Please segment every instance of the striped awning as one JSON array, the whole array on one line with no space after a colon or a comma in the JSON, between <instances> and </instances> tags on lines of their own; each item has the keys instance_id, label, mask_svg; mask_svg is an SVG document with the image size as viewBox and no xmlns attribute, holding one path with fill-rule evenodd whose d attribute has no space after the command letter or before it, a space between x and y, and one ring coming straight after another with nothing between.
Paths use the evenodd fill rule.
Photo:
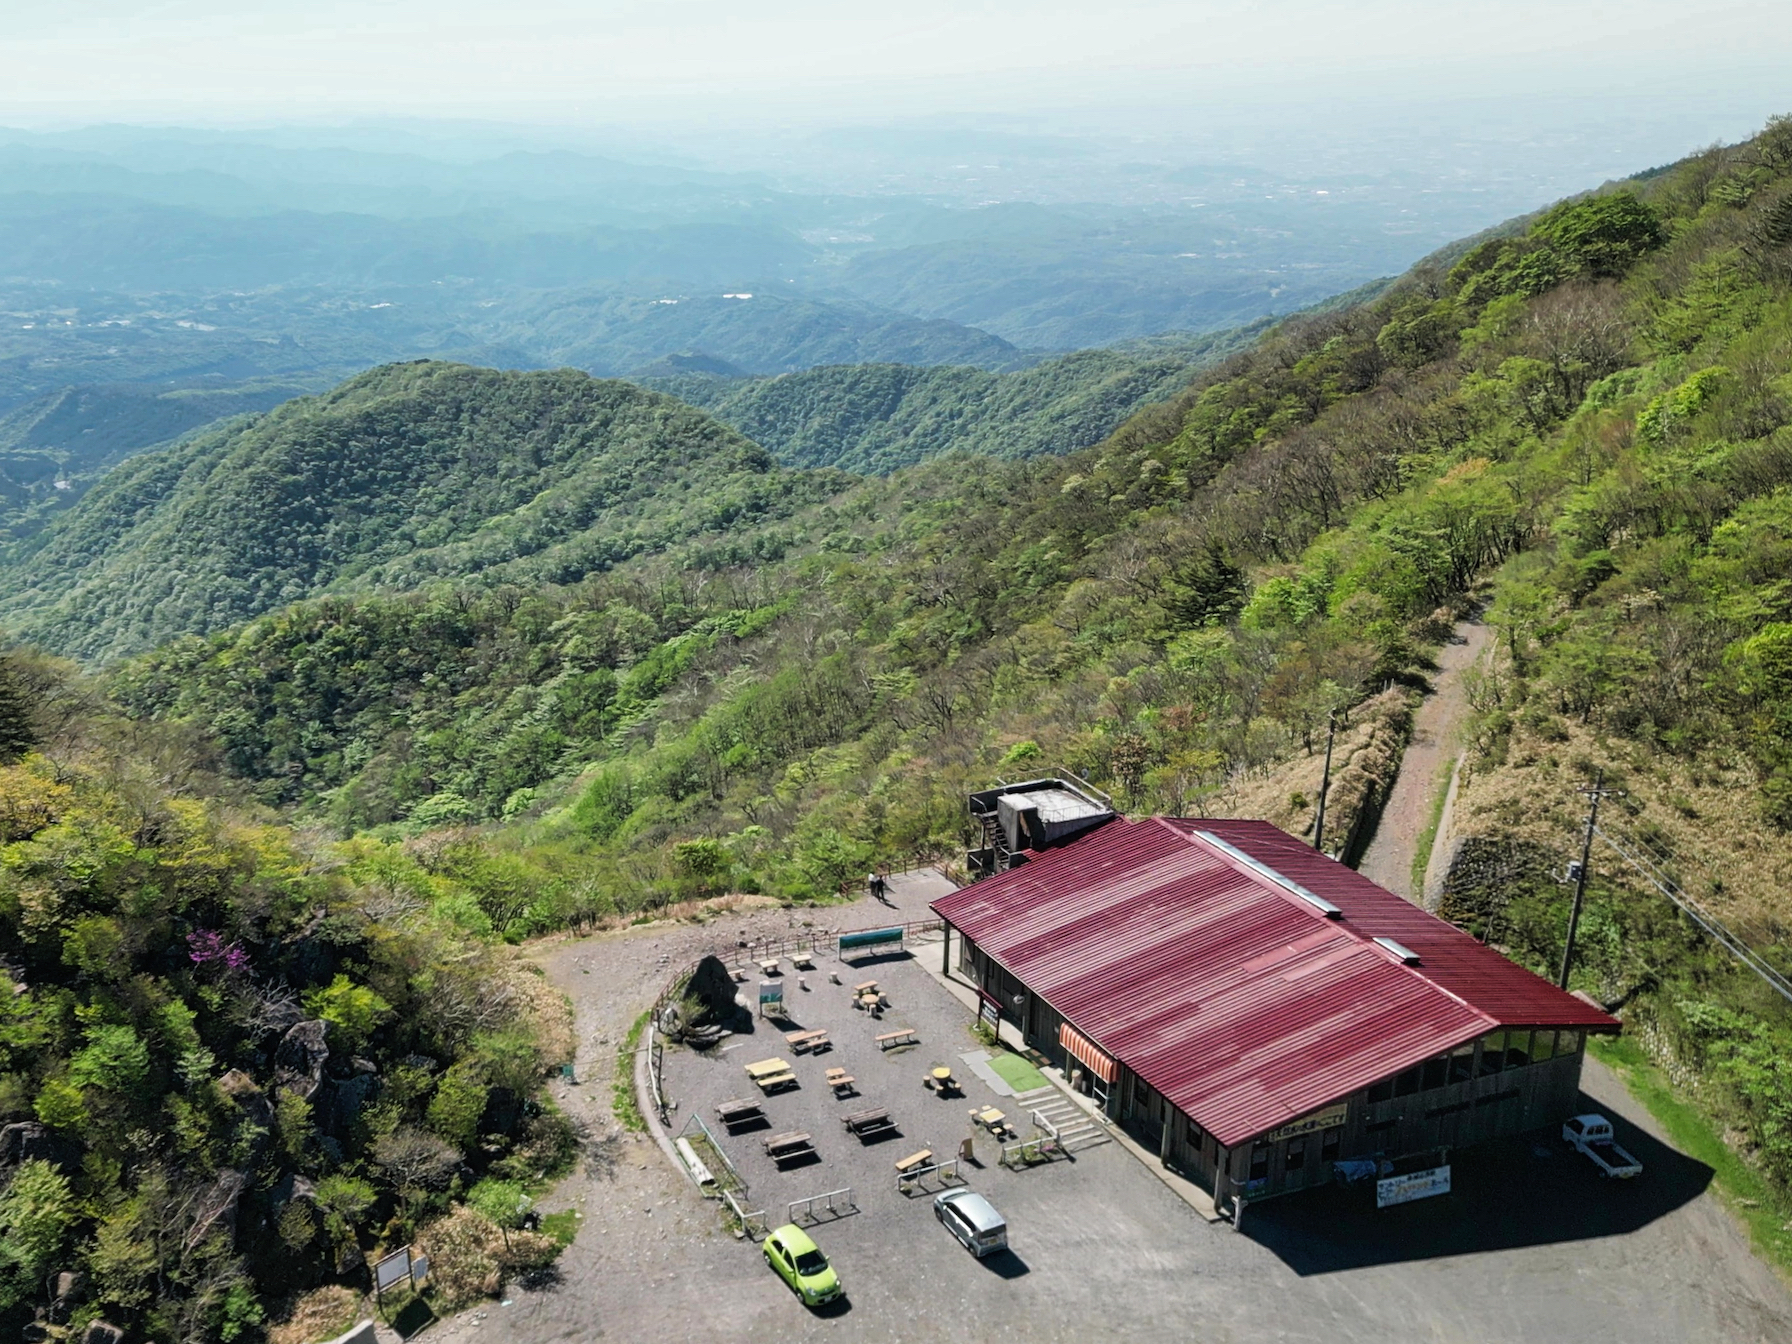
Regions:
<instances>
[{"instance_id":1,"label":"striped awning","mask_svg":"<svg viewBox=\"0 0 1792 1344\"><path fill-rule=\"evenodd\" d=\"M1060 1023L1059 1042L1071 1055L1088 1067L1093 1074L1104 1082L1111 1084L1117 1076L1117 1062L1066 1023Z\"/></svg>"}]
</instances>

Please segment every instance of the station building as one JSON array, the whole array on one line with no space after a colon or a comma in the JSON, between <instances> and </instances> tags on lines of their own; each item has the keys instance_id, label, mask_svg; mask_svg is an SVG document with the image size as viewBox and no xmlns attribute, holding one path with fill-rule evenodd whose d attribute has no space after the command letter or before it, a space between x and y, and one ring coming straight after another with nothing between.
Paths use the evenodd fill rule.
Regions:
<instances>
[{"instance_id":1,"label":"station building","mask_svg":"<svg viewBox=\"0 0 1792 1344\"><path fill-rule=\"evenodd\" d=\"M1337 1162L1409 1159L1559 1123L1576 1112L1585 1037L1619 1030L1616 1019L1521 968L1477 940L1264 821L1117 818L1090 792L1063 781L1037 781L973 796L972 814L995 818L981 865L991 874L932 905L946 925L946 961L978 986L988 1013L1006 1019L1165 1164L1206 1188L1222 1208L1327 1182ZM1055 817L1061 833L1041 849L1002 845L1001 826L1023 841Z\"/></svg>"}]
</instances>

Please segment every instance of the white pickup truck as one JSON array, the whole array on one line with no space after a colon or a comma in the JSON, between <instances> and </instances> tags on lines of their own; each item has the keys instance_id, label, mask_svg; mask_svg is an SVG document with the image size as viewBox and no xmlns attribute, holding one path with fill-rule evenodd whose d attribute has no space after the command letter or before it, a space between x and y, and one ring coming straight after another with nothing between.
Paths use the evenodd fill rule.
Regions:
<instances>
[{"instance_id":1,"label":"white pickup truck","mask_svg":"<svg viewBox=\"0 0 1792 1344\"><path fill-rule=\"evenodd\" d=\"M1588 1157L1605 1176L1622 1179L1634 1177L1642 1171L1642 1164L1615 1142L1611 1122L1600 1114L1583 1114L1564 1122L1562 1133L1564 1141Z\"/></svg>"}]
</instances>

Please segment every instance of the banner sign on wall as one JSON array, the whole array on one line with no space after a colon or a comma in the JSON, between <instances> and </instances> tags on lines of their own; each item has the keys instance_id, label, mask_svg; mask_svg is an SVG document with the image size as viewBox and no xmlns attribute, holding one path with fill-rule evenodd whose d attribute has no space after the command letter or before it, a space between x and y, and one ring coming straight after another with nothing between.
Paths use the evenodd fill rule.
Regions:
<instances>
[{"instance_id":1,"label":"banner sign on wall","mask_svg":"<svg viewBox=\"0 0 1792 1344\"><path fill-rule=\"evenodd\" d=\"M1447 1193L1451 1190L1451 1167L1445 1165L1427 1170L1384 1178L1377 1181L1377 1208L1383 1208Z\"/></svg>"}]
</instances>

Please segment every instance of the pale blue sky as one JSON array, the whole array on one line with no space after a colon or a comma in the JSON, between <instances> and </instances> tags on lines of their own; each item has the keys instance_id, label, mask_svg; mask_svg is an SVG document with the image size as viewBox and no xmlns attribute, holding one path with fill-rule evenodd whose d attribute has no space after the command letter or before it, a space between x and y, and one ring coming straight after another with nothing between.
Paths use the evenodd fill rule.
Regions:
<instances>
[{"instance_id":1,"label":"pale blue sky","mask_svg":"<svg viewBox=\"0 0 1792 1344\"><path fill-rule=\"evenodd\" d=\"M1506 90L1601 91L1773 99L1775 68L1792 70L1792 4L1752 2L1689 6L1682 0L1485 0L1476 3L1400 0L1221 2L1214 0L897 0L883 5L817 0L261 0L0 0L0 115L44 117L301 118L359 113L462 115L543 121L643 117L810 119L1255 98L1267 101L1348 93L1491 94Z\"/></svg>"}]
</instances>

